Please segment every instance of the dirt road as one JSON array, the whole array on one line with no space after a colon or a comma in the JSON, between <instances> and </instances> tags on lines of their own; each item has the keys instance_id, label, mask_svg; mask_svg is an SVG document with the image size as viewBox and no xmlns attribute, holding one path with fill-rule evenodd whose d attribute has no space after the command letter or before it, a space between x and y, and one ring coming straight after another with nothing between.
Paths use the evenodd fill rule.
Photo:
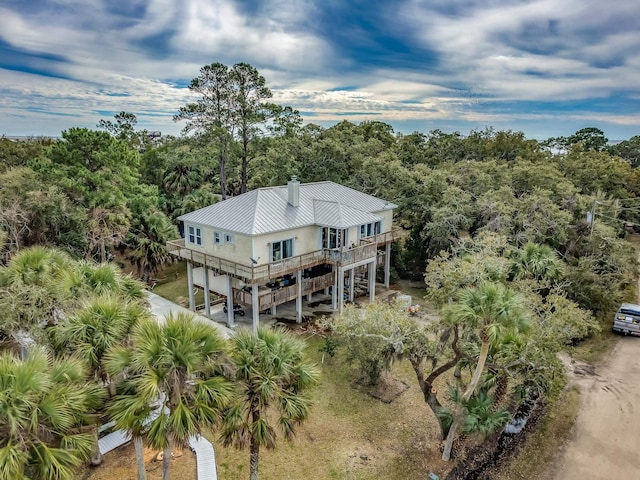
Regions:
<instances>
[{"instance_id":1,"label":"dirt road","mask_svg":"<svg viewBox=\"0 0 640 480\"><path fill-rule=\"evenodd\" d=\"M604 364L594 369L587 366L574 363L569 366L569 375L582 389L582 405L570 439L564 447L546 478L558 480L627 480L640 479L640 338L630 337L620 337L618 343Z\"/></svg>"}]
</instances>

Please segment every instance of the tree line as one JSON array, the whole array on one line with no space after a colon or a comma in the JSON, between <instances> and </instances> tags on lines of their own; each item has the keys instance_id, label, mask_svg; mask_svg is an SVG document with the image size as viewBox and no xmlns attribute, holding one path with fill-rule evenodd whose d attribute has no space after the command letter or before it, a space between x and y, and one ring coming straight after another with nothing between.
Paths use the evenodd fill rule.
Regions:
<instances>
[{"instance_id":1,"label":"tree line","mask_svg":"<svg viewBox=\"0 0 640 480\"><path fill-rule=\"evenodd\" d=\"M32 459L50 453L46 471L67 471L90 453L94 433L86 431L87 413L107 410L136 440L152 410L159 413L156 433L167 431L173 413L192 425L220 425L229 442L243 445L252 426L246 415L255 401L246 396L255 390L236 361L219 361L234 354L206 332L184 331L180 335L203 335L198 341L211 343L211 348L165 374L181 381L177 394L165 383L147 383L148 366L163 359L142 357L136 346L162 337L162 329L188 330L179 318L160 327L147 320L141 300L142 286L105 263L118 251L137 267L137 277L150 283L169 259L164 245L179 235L176 217L254 188L284 184L294 174L304 182L330 180L399 204L394 222L404 230L404 241L393 247L393 276L425 280L430 301L440 310L439 319L424 330L396 310L365 311L370 322L361 322L363 311L348 309L332 328L350 339L351 355L373 382L392 360L408 357L426 401L437 417L449 454L457 431L490 432L526 395L551 396L562 383L556 352L599 331L598 319L607 318L635 289L636 254L623 237L640 224L640 176L637 169L640 135L611 146L599 128L585 128L570 136L537 141L515 131L475 130L466 135L436 131L401 134L384 122L341 122L327 129L304 121L294 108L274 104L264 78L250 64L204 66L189 86L197 100L176 109L175 121L185 121L184 136L150 139L146 131L136 130L136 115L124 111L98 124L98 130L70 127L59 140L36 139L20 142L0 138L0 336L6 343L20 340L25 332L49 353L35 354L26 364L4 355L0 369L38 372L39 386L13 385L6 388L30 388L37 401L50 402L72 389L77 393L63 419L41 417L49 436L21 444L10 421L0 425L14 478L38 467ZM253 358L248 354L279 343L262 332L262 340L241 338L244 362ZM458 381L449 393L433 390L438 378L453 369ZM276 431L261 423L262 445L273 446ZM169 436L179 446L196 430L186 428ZM303 416L284 419L285 437ZM245 392L244 402L228 409L239 388ZM289 412L304 412L304 406L289 398ZM187 409L201 416L203 424L191 422ZM297 373L286 372L288 381L302 382ZM113 375L117 380L107 393L94 385L111 385ZM129 368L132 376L126 382L117 375ZM251 447L252 466L258 462L258 450ZM65 457L77 445L79 457ZM157 448L173 448L173 444L158 442ZM296 347L287 350L300 362ZM235 362L234 376L224 369Z\"/></svg>"},{"instance_id":2,"label":"tree line","mask_svg":"<svg viewBox=\"0 0 640 480\"><path fill-rule=\"evenodd\" d=\"M190 438L210 429L219 432L225 443L250 450L250 479L257 480L260 448L274 448L279 430L286 439L291 439L298 425L307 417L311 405L309 389L316 381L316 370L304 359L304 342L284 331L261 329L257 332L239 331L227 341L214 327L183 313L160 321L150 315L143 283L122 274L117 266L75 260L58 250L33 246L18 252L0 272L0 341L3 349L0 355L0 479L74 479L77 467L90 460L95 466L103 461L97 444L101 424L113 421L116 429L126 430L134 440L138 480L146 479L142 441L163 453L163 480L169 480L173 448L186 448Z\"/></svg>"}]
</instances>

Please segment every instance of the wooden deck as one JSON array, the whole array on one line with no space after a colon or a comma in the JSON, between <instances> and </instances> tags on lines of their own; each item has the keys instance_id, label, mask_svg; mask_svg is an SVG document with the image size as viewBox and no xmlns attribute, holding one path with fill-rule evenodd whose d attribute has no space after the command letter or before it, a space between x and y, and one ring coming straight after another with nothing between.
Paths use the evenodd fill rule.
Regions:
<instances>
[{"instance_id":1,"label":"wooden deck","mask_svg":"<svg viewBox=\"0 0 640 480\"><path fill-rule=\"evenodd\" d=\"M296 284L275 289L261 288L258 293L259 298L258 303L260 311L294 300L297 296L298 291ZM327 287L334 285L335 279L335 273L327 273L327 274L312 278L303 279L302 284L302 295L304 296L320 290ZM248 307L252 307L252 295L250 291L233 288L233 302Z\"/></svg>"},{"instance_id":2,"label":"wooden deck","mask_svg":"<svg viewBox=\"0 0 640 480\"><path fill-rule=\"evenodd\" d=\"M401 235L401 230L397 229L360 240L360 245L353 248L329 249L323 249L273 262L262 265L246 265L223 259L186 246L184 238L167 242L167 251L172 255L184 260L203 266L219 275L228 275L238 278L248 285L262 284L279 277L323 264L334 264L340 266L344 266L378 256L378 248L399 239Z\"/></svg>"}]
</instances>

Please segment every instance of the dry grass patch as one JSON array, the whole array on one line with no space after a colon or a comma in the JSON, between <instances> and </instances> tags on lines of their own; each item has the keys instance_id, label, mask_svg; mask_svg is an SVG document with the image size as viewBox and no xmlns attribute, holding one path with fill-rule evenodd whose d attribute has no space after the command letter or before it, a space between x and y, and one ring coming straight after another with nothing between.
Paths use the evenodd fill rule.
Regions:
<instances>
[{"instance_id":1,"label":"dry grass patch","mask_svg":"<svg viewBox=\"0 0 640 480\"><path fill-rule=\"evenodd\" d=\"M389 403L384 403L359 388L352 388L358 372L345 364L343 358L339 355L322 363L320 382L314 393L315 402L308 420L299 428L297 437L291 445L282 440L274 451L261 450L260 473L263 478L329 480L333 479L362 480L389 478L423 478L427 472L437 470L440 457L437 422L426 405L408 364L398 363L392 371L393 379L409 386ZM217 441L216 450L219 475L226 480L247 480L249 452L222 447ZM308 354L320 365L321 355L318 351L324 342L316 336L309 339Z\"/></svg>"},{"instance_id":2,"label":"dry grass patch","mask_svg":"<svg viewBox=\"0 0 640 480\"><path fill-rule=\"evenodd\" d=\"M608 354L612 352L614 347L618 340L619 336L611 332L611 322L605 325L601 321L602 332L581 342L574 347L569 348L568 352L574 359L591 364L600 363Z\"/></svg>"},{"instance_id":3,"label":"dry grass patch","mask_svg":"<svg viewBox=\"0 0 640 480\"><path fill-rule=\"evenodd\" d=\"M390 403L385 403L353 385L358 373L355 368L346 364L341 352L321 363L322 354L319 350L324 342L320 336L313 335L308 338L308 354L321 370L320 381L313 393L315 402L308 420L299 427L297 436L290 445L281 437L275 450L262 449L260 456L260 475L264 479L363 480L425 478L428 472L435 472L442 478L451 465L440 460L439 428L436 420L424 401L409 362L397 362L391 371L388 392L393 394ZM80 478L94 480L135 479L135 454L131 445L105 455L105 464L95 469L86 469ZM249 452L222 446L215 432L206 432L205 436L214 442L219 479L228 480L246 480L248 476ZM195 462L191 453L185 452L184 456L173 461L172 479L195 479ZM161 463L148 460L149 480L161 477Z\"/></svg>"},{"instance_id":4,"label":"dry grass patch","mask_svg":"<svg viewBox=\"0 0 640 480\"><path fill-rule=\"evenodd\" d=\"M77 478L84 480L135 480L137 470L135 452L132 442L104 455L104 462L99 467L86 467L79 472ZM174 457L171 468L171 479L195 479L196 466L195 455L188 449L181 451L174 452ZM145 467L147 474L147 480L162 480L162 461L156 459L160 451L145 448Z\"/></svg>"}]
</instances>

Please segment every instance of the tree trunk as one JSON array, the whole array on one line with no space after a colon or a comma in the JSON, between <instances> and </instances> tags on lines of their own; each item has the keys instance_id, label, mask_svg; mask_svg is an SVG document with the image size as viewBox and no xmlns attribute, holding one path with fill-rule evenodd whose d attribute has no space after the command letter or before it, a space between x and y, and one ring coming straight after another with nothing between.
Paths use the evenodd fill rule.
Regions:
<instances>
[{"instance_id":1,"label":"tree trunk","mask_svg":"<svg viewBox=\"0 0 640 480\"><path fill-rule=\"evenodd\" d=\"M447 435L443 452L442 457L442 461L449 461L450 459L453 443L456 433L456 431L460 424L459 415L456 415Z\"/></svg>"},{"instance_id":2,"label":"tree trunk","mask_svg":"<svg viewBox=\"0 0 640 480\"><path fill-rule=\"evenodd\" d=\"M437 390L433 385L437 378L455 366L457 371L459 366L459 362L462 355L457 345L459 337L457 327L453 329L453 337L451 345L454 354L454 358L436 368L430 373L425 380L423 366L424 357L409 355L409 359L417 379L425 401L438 421L441 433L441 439L444 440L450 430L438 415L441 405L437 397Z\"/></svg>"},{"instance_id":3,"label":"tree trunk","mask_svg":"<svg viewBox=\"0 0 640 480\"><path fill-rule=\"evenodd\" d=\"M136 454L137 474L137 480L146 480L146 472L145 468L144 459L143 442L142 437L136 436L133 440L134 445Z\"/></svg>"},{"instance_id":4,"label":"tree trunk","mask_svg":"<svg viewBox=\"0 0 640 480\"><path fill-rule=\"evenodd\" d=\"M222 201L226 199L227 190L226 167L226 159L224 151L225 146L221 146L221 149L219 157L220 182L220 184Z\"/></svg>"},{"instance_id":5,"label":"tree trunk","mask_svg":"<svg viewBox=\"0 0 640 480\"><path fill-rule=\"evenodd\" d=\"M165 447L163 451L162 468L162 480L170 480L170 472L172 452L172 443L170 439L167 447Z\"/></svg>"},{"instance_id":6,"label":"tree trunk","mask_svg":"<svg viewBox=\"0 0 640 480\"><path fill-rule=\"evenodd\" d=\"M257 442L252 438L250 448L250 480L259 480L258 468L259 460L259 446Z\"/></svg>"},{"instance_id":7,"label":"tree trunk","mask_svg":"<svg viewBox=\"0 0 640 480\"><path fill-rule=\"evenodd\" d=\"M487 359L490 345L488 341L483 340L480 351L477 364L471 380L462 398L465 402L469 400L477 387ZM460 423L460 412L455 417L447 436L442 458L445 462L449 460L453 443L456 433L456 431Z\"/></svg>"},{"instance_id":8,"label":"tree trunk","mask_svg":"<svg viewBox=\"0 0 640 480\"><path fill-rule=\"evenodd\" d=\"M463 396L463 400L468 401L474 393L479 383L480 378L485 366L489 351L490 345L488 341L483 341L479 354L477 365L470 382L468 385L464 395Z\"/></svg>"},{"instance_id":9,"label":"tree trunk","mask_svg":"<svg viewBox=\"0 0 640 480\"><path fill-rule=\"evenodd\" d=\"M496 386L494 396L494 409L501 403L505 396L507 391L508 383L508 377L504 370L500 370L497 375Z\"/></svg>"},{"instance_id":10,"label":"tree trunk","mask_svg":"<svg viewBox=\"0 0 640 480\"><path fill-rule=\"evenodd\" d=\"M248 165L248 139L245 132L243 135L243 148L241 170L241 189L240 193L246 193L247 189L248 177L248 171L247 173Z\"/></svg>"},{"instance_id":11,"label":"tree trunk","mask_svg":"<svg viewBox=\"0 0 640 480\"><path fill-rule=\"evenodd\" d=\"M446 425L445 421L438 416L438 412L441 408L441 404L437 398L437 390L433 387L430 386L428 393L424 394L425 401L431 410L438 422L439 423L441 438L443 441L445 439L449 431Z\"/></svg>"},{"instance_id":12,"label":"tree trunk","mask_svg":"<svg viewBox=\"0 0 640 480\"><path fill-rule=\"evenodd\" d=\"M92 453L90 461L91 461L91 465L96 466L100 465L103 461L103 457L99 447L99 422L95 424L94 433L95 440L94 449Z\"/></svg>"},{"instance_id":13,"label":"tree trunk","mask_svg":"<svg viewBox=\"0 0 640 480\"><path fill-rule=\"evenodd\" d=\"M143 270L144 274L143 281L147 284L149 285L150 284L151 276L151 270L149 266L147 265L146 265Z\"/></svg>"}]
</instances>

